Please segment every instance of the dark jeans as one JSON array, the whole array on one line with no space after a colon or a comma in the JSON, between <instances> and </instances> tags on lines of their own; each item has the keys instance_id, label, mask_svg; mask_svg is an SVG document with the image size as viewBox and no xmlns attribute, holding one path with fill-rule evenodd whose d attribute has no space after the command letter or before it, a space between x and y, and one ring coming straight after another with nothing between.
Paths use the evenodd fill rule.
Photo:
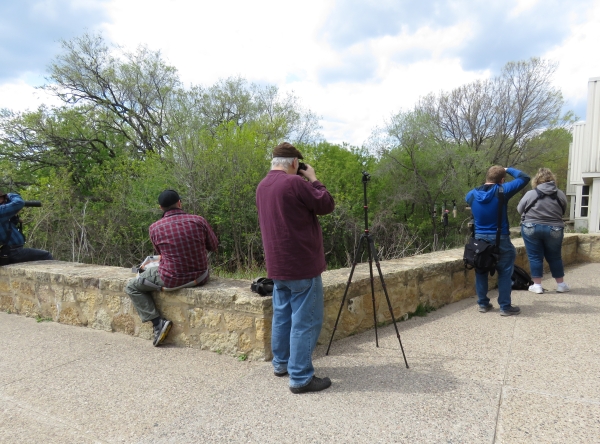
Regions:
<instances>
[{"instance_id":1,"label":"dark jeans","mask_svg":"<svg viewBox=\"0 0 600 444\"><path fill-rule=\"evenodd\" d=\"M30 248L17 247L17 248L11 249L10 256L10 264L33 261L53 260L53 256L48 251Z\"/></svg>"},{"instance_id":2,"label":"dark jeans","mask_svg":"<svg viewBox=\"0 0 600 444\"><path fill-rule=\"evenodd\" d=\"M499 254L499 260L496 266L496 270L498 275L497 283L498 287L498 303L503 311L511 306L512 276L516 254L515 246L513 246L509 235L503 235L500 237ZM483 307L489 304L490 300L487 296L488 290L488 273L480 273L476 272L476 289L478 297L478 304ZM484 240L495 245L496 239L496 235L476 235L475 238Z\"/></svg>"}]
</instances>

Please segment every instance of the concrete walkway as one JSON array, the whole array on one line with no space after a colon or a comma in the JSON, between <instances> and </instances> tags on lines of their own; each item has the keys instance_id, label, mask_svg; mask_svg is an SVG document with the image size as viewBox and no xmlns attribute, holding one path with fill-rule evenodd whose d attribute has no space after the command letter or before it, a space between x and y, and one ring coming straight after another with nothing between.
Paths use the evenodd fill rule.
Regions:
<instances>
[{"instance_id":1,"label":"concrete walkway","mask_svg":"<svg viewBox=\"0 0 600 444\"><path fill-rule=\"evenodd\" d=\"M0 313L0 442L7 443L335 443L600 443L600 264L586 264L568 269L566 279L573 291L558 295L553 279L543 281L548 293L538 295L525 291L513 292L513 303L522 307L522 315L502 318L497 308L483 315L477 311L474 297L442 308L423 318L414 318L398 324L410 369L405 368L393 326L380 329L380 347L376 349L373 331L334 342L329 356L325 356L325 347L319 347L315 357L316 375L332 377L333 386L324 392L293 396L287 388L287 378L274 378L269 362L241 362L232 357L199 350L169 347L153 348L147 340Z\"/></svg>"}]
</instances>

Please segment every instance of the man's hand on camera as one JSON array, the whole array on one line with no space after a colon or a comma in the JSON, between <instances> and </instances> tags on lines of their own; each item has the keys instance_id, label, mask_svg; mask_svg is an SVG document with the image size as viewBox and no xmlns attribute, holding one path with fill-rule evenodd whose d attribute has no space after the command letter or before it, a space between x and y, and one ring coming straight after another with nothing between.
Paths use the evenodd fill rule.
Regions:
<instances>
[{"instance_id":1,"label":"man's hand on camera","mask_svg":"<svg viewBox=\"0 0 600 444\"><path fill-rule=\"evenodd\" d=\"M299 170L300 174L311 182L311 183L317 180L315 173L314 168L308 164L306 164L307 169L305 170Z\"/></svg>"}]
</instances>

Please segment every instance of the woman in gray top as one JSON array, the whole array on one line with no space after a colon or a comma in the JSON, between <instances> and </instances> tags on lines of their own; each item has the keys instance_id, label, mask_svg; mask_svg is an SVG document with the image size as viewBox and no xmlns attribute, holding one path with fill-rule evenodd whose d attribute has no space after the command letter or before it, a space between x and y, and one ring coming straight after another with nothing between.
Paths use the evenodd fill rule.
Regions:
<instances>
[{"instance_id":1,"label":"woman in gray top","mask_svg":"<svg viewBox=\"0 0 600 444\"><path fill-rule=\"evenodd\" d=\"M522 215L521 232L525 245L530 264L531 276L534 284L529 287L529 291L540 294L544 291L541 285L543 274L543 259L545 258L549 265L551 273L557 283L557 292L569 292L569 287L564 281L564 270L561 253L564 234L564 227L563 216L566 210L567 202L565 194L557 188L555 176L549 168L540 168L538 172L532 181L532 190L526 193L517 206L517 211Z\"/></svg>"}]
</instances>

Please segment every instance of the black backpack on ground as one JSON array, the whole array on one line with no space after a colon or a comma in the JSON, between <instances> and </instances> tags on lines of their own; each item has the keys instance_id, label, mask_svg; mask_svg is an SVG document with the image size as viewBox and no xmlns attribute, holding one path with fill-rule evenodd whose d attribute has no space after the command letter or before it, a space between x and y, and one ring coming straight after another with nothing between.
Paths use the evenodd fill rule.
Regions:
<instances>
[{"instance_id":1,"label":"black backpack on ground","mask_svg":"<svg viewBox=\"0 0 600 444\"><path fill-rule=\"evenodd\" d=\"M528 290L529 286L534 284L529 274L526 270L514 264L514 270L511 278L512 282L512 290Z\"/></svg>"},{"instance_id":2,"label":"black backpack on ground","mask_svg":"<svg viewBox=\"0 0 600 444\"><path fill-rule=\"evenodd\" d=\"M271 296L272 294L274 285L273 280L265 277L255 278L250 287L253 292L257 293L261 296Z\"/></svg>"}]
</instances>

